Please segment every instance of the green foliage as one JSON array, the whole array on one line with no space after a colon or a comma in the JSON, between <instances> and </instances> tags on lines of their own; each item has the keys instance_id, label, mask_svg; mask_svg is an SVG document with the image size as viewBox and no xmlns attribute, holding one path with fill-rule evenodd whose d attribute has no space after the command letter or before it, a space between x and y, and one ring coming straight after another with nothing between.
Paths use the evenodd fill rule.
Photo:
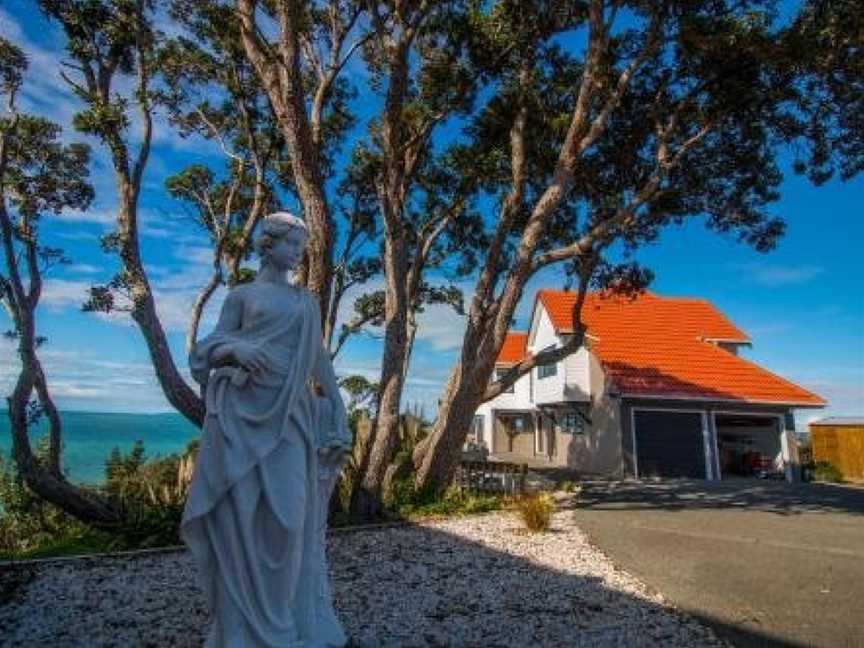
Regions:
<instances>
[{"instance_id":1,"label":"green foliage","mask_svg":"<svg viewBox=\"0 0 864 648\"><path fill-rule=\"evenodd\" d=\"M3 179L4 193L16 214L34 219L46 212L59 213L65 208L86 209L94 198L94 191L88 182L90 154L90 148L82 143L65 145L60 141L61 127L45 119L20 113L13 121L7 118L0 119L0 130L6 142L7 163Z\"/></svg>"},{"instance_id":2,"label":"green foliage","mask_svg":"<svg viewBox=\"0 0 864 648\"><path fill-rule=\"evenodd\" d=\"M371 381L362 375L351 375L343 377L339 381L339 387L348 392L350 399L347 408L349 417L356 418L360 413L369 409L372 405L378 390L378 384Z\"/></svg>"},{"instance_id":3,"label":"green foliage","mask_svg":"<svg viewBox=\"0 0 864 648\"><path fill-rule=\"evenodd\" d=\"M827 461L818 461L813 465L812 474L814 480L838 483L843 483L844 479L841 471L833 464Z\"/></svg>"},{"instance_id":4,"label":"green foliage","mask_svg":"<svg viewBox=\"0 0 864 648\"><path fill-rule=\"evenodd\" d=\"M192 476L197 447L197 443L191 443L182 455L173 454L163 458L158 457L147 460L143 442L137 441L131 450L124 455L115 447L106 461L105 471L106 481L103 489L106 495L121 511L123 521L116 530L112 546L142 548L180 544L179 527Z\"/></svg>"},{"instance_id":5,"label":"green foliage","mask_svg":"<svg viewBox=\"0 0 864 648\"><path fill-rule=\"evenodd\" d=\"M11 457L7 458L0 455L0 557L12 558L28 555L40 548L70 537L82 537L89 531L88 527L52 504L46 502L31 492L24 482ZM49 448L49 439L45 435L38 440L34 449L34 455L39 462L47 463Z\"/></svg>"},{"instance_id":6,"label":"green foliage","mask_svg":"<svg viewBox=\"0 0 864 648\"><path fill-rule=\"evenodd\" d=\"M503 495L465 493L455 488L447 489L443 494L439 495L432 489L428 489L418 492L415 487L413 477L393 483L390 505L393 512L403 518L478 514L502 509L507 501Z\"/></svg>"},{"instance_id":7,"label":"green foliage","mask_svg":"<svg viewBox=\"0 0 864 648\"><path fill-rule=\"evenodd\" d=\"M23 79L23 71L27 66L27 60L22 50L9 41L4 38L0 37L0 93L7 95L14 93L20 86Z\"/></svg>"},{"instance_id":8,"label":"green foliage","mask_svg":"<svg viewBox=\"0 0 864 648\"><path fill-rule=\"evenodd\" d=\"M516 502L516 508L525 526L529 531L536 532L547 531L551 525L551 521L555 508L555 504L550 494L546 493L530 493L518 498Z\"/></svg>"},{"instance_id":9,"label":"green foliage","mask_svg":"<svg viewBox=\"0 0 864 648\"><path fill-rule=\"evenodd\" d=\"M179 529L198 445L194 439L182 454L148 459L143 445L139 440L128 453L122 453L116 447L105 462L105 483L94 490L119 507L124 520L111 531L97 530L68 515L30 492L12 462L0 457L0 558L31 558L166 546L180 544ZM39 461L46 461L49 440L44 437L39 440L35 452Z\"/></svg>"},{"instance_id":10,"label":"green foliage","mask_svg":"<svg viewBox=\"0 0 864 648\"><path fill-rule=\"evenodd\" d=\"M574 481L570 480L563 480L558 486L559 489L565 492L569 493L573 493L579 491L579 487Z\"/></svg>"}]
</instances>

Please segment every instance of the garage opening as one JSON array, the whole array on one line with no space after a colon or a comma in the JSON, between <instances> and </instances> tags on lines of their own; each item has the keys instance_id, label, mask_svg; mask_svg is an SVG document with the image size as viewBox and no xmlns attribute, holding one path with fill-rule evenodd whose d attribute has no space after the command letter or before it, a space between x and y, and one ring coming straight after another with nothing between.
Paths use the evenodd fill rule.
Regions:
<instances>
[{"instance_id":1,"label":"garage opening","mask_svg":"<svg viewBox=\"0 0 864 648\"><path fill-rule=\"evenodd\" d=\"M768 416L724 415L717 414L715 419L721 475L724 479L732 476L783 479L784 475L784 466L782 446L778 418Z\"/></svg>"},{"instance_id":2,"label":"garage opening","mask_svg":"<svg viewBox=\"0 0 864 648\"><path fill-rule=\"evenodd\" d=\"M703 426L703 414L699 412L678 412L654 410L636 410L633 417L637 475L641 478L654 477L671 477L704 479L709 476L706 467L706 455Z\"/></svg>"}]
</instances>

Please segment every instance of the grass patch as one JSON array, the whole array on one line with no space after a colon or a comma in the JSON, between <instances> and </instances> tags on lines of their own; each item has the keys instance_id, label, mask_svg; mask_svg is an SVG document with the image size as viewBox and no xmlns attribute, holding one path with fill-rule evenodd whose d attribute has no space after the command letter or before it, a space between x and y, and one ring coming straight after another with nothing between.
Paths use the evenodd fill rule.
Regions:
<instances>
[{"instance_id":1,"label":"grass patch","mask_svg":"<svg viewBox=\"0 0 864 648\"><path fill-rule=\"evenodd\" d=\"M96 531L85 531L87 532L63 536L44 541L37 546L25 550L13 552L7 551L0 552L0 560L17 560L49 558L101 553L112 550L112 545L116 543L116 538L108 533Z\"/></svg>"},{"instance_id":2,"label":"grass patch","mask_svg":"<svg viewBox=\"0 0 864 648\"><path fill-rule=\"evenodd\" d=\"M516 504L516 508L526 528L533 532L539 532L548 531L551 525L551 521L555 508L554 500L550 494L544 492L527 494L517 499Z\"/></svg>"},{"instance_id":3,"label":"grass patch","mask_svg":"<svg viewBox=\"0 0 864 648\"><path fill-rule=\"evenodd\" d=\"M504 509L509 500L504 495L463 492L455 488L448 489L441 495L437 495L434 491L422 492L415 491L413 478L394 484L391 500L389 504L392 512L401 518L418 518L442 516L455 516L477 514Z\"/></svg>"}]
</instances>

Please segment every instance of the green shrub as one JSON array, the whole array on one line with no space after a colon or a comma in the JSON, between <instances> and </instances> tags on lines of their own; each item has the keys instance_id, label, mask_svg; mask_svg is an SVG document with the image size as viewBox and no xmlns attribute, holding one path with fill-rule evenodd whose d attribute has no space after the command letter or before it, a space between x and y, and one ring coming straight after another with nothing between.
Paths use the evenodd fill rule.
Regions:
<instances>
[{"instance_id":1,"label":"green shrub","mask_svg":"<svg viewBox=\"0 0 864 648\"><path fill-rule=\"evenodd\" d=\"M130 452L124 456L116 447L106 461L106 482L104 488L105 494L121 511L123 522L118 526L110 549L147 548L180 544L179 528L193 473L197 442L190 443L183 455L174 454L147 460L143 445L139 440Z\"/></svg>"},{"instance_id":2,"label":"green shrub","mask_svg":"<svg viewBox=\"0 0 864 648\"><path fill-rule=\"evenodd\" d=\"M530 493L518 498L516 502L516 508L526 528L533 532L547 531L551 525L552 514L554 513L555 505L553 498L547 493Z\"/></svg>"},{"instance_id":3,"label":"green shrub","mask_svg":"<svg viewBox=\"0 0 864 648\"><path fill-rule=\"evenodd\" d=\"M570 480L564 480L558 485L559 489L565 492L570 493L579 492L580 488L574 481Z\"/></svg>"},{"instance_id":4,"label":"green shrub","mask_svg":"<svg viewBox=\"0 0 864 648\"><path fill-rule=\"evenodd\" d=\"M32 558L175 545L180 543L179 528L193 471L198 441L192 441L182 455L171 455L148 460L143 444L139 442L126 454L114 448L105 463L105 483L94 490L121 511L124 520L109 532L97 530L71 516L35 495L26 487L13 462L0 456L0 558ZM41 462L47 456L48 438L41 438L33 452Z\"/></svg>"},{"instance_id":5,"label":"green shrub","mask_svg":"<svg viewBox=\"0 0 864 648\"><path fill-rule=\"evenodd\" d=\"M814 480L841 483L844 481L841 471L831 463L826 461L819 461L814 464L813 473Z\"/></svg>"},{"instance_id":6,"label":"green shrub","mask_svg":"<svg viewBox=\"0 0 864 648\"><path fill-rule=\"evenodd\" d=\"M7 459L0 454L0 555L5 559L27 556L45 544L83 536L89 531L89 527L33 493L26 485L11 456ZM34 448L34 455L37 461L43 462L47 461L49 442L47 435L38 439Z\"/></svg>"},{"instance_id":7,"label":"green shrub","mask_svg":"<svg viewBox=\"0 0 864 648\"><path fill-rule=\"evenodd\" d=\"M482 513L502 509L506 500L502 495L465 492L455 488L450 488L441 495L437 495L432 489L422 492L415 491L413 477L393 483L390 504L392 510L399 516L404 518L436 516L465 515Z\"/></svg>"}]
</instances>

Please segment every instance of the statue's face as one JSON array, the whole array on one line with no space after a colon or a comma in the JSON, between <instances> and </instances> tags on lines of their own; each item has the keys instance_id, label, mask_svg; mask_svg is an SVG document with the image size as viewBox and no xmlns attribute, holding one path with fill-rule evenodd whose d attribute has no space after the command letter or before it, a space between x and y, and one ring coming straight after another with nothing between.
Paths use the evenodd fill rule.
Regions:
<instances>
[{"instance_id":1,"label":"statue's face","mask_svg":"<svg viewBox=\"0 0 864 648\"><path fill-rule=\"evenodd\" d=\"M270 248L268 254L270 262L277 266L278 268L286 270L291 270L295 269L302 259L307 239L306 235L300 228L291 228L286 234L276 239Z\"/></svg>"}]
</instances>

